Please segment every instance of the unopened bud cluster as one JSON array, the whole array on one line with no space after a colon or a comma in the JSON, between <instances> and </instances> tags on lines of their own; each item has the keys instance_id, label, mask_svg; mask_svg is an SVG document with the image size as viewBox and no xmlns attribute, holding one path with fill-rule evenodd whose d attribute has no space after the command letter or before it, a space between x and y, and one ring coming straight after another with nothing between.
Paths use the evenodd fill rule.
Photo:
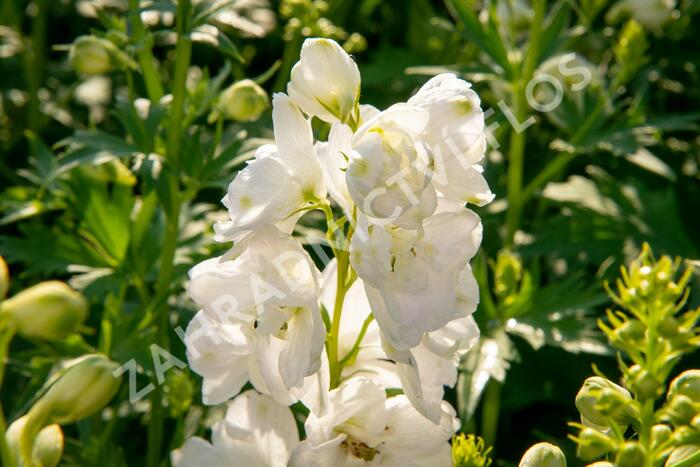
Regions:
<instances>
[{"instance_id":1,"label":"unopened bud cluster","mask_svg":"<svg viewBox=\"0 0 700 467\"><path fill-rule=\"evenodd\" d=\"M617 384L600 375L586 379L574 401L581 415L581 423L571 423L579 431L570 437L577 445L577 456L586 461L601 460L588 467L629 467L671 465L684 461L683 465L697 465L700 461L700 450L691 448L700 445L700 370L687 370L666 385L674 367L684 355L697 349L700 343L696 326L700 314L700 310L683 310L689 294L688 283L692 273L691 269L681 272L681 262L665 256L655 260L649 247L645 245L639 257L628 267L623 269L615 291L607 290L620 309L607 311L607 322L600 321L599 325L611 343L620 352L621 382ZM663 405L656 401L664 397Z\"/></svg>"}]
</instances>

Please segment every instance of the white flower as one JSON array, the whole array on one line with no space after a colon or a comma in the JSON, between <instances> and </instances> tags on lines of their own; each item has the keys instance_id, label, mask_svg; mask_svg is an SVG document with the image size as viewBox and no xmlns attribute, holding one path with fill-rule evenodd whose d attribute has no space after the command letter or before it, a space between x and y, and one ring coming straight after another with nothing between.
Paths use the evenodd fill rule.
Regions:
<instances>
[{"instance_id":1,"label":"white flower","mask_svg":"<svg viewBox=\"0 0 700 467\"><path fill-rule=\"evenodd\" d=\"M405 396L387 397L383 388L364 378L354 378L329 393L330 405L328 413L322 416L311 413L305 423L307 438L293 451L289 467L345 467L365 465L375 466L409 467L414 466L449 467L451 463L450 450L448 441L459 425L454 410L447 403L443 403L439 424L434 424L418 413Z\"/></svg>"},{"instance_id":2,"label":"white flower","mask_svg":"<svg viewBox=\"0 0 700 467\"><path fill-rule=\"evenodd\" d=\"M428 122L428 113L424 110L404 104L397 104L367 120L351 139L351 147L339 147L339 151L349 160L345 173L348 193L360 211L370 217L410 228L416 228L422 219L432 214L436 205L436 192L431 184L432 156L429 147L424 144L420 137ZM338 131L330 137L344 136L342 131ZM347 142L347 131L344 138Z\"/></svg>"},{"instance_id":3,"label":"white flower","mask_svg":"<svg viewBox=\"0 0 700 467\"><path fill-rule=\"evenodd\" d=\"M358 220L358 230L353 238L350 252L352 265L364 282L367 295L375 317L385 338L393 348L404 351L419 344L424 333L439 330L451 321L464 317L473 312L478 302L478 289L464 280L468 263L480 245L482 233L482 227L478 216L468 209L459 207L455 210L441 211L424 220L420 230L416 231L369 223L362 215Z\"/></svg>"},{"instance_id":4,"label":"white flower","mask_svg":"<svg viewBox=\"0 0 700 467\"><path fill-rule=\"evenodd\" d=\"M305 113L310 116L315 116L329 123L340 121L344 123L356 122L358 118L358 109L360 89L360 74L356 64L348 54L334 40L322 38L306 39L301 48L300 61L295 64L291 72L291 79L287 89L290 96Z\"/></svg>"},{"instance_id":5,"label":"white flower","mask_svg":"<svg viewBox=\"0 0 700 467\"><path fill-rule=\"evenodd\" d=\"M431 148L434 161L433 185L443 196L460 203L467 202L481 206L493 200L494 196L482 174L482 170L478 163L484 156L486 148L486 142L484 130L484 117L478 96L471 88L471 84L449 73L433 76L407 103L411 105L426 110L429 115L429 120L421 136Z\"/></svg>"},{"instance_id":6,"label":"white flower","mask_svg":"<svg viewBox=\"0 0 700 467\"><path fill-rule=\"evenodd\" d=\"M291 453L299 442L297 427L292 414L288 408L277 403L269 397L258 394L254 391L247 391L234 399L229 405L224 419L216 423L212 428L212 443L198 437L189 438L180 449L173 451L171 458L174 467L187 467L235 465L239 467L286 467Z\"/></svg>"},{"instance_id":7,"label":"white flower","mask_svg":"<svg viewBox=\"0 0 700 467\"><path fill-rule=\"evenodd\" d=\"M362 376L385 388L401 388L401 383L396 365L390 361L382 347L379 328L376 321L372 320L367 327L356 354L343 368L341 378L346 379L355 376ZM367 318L372 312L364 288L362 280L357 278L347 291L343 303L340 324L340 333L338 337L338 354L340 359L344 359L352 350ZM337 262L334 258L325 268L321 280L321 303L332 316L337 288Z\"/></svg>"},{"instance_id":8,"label":"white flower","mask_svg":"<svg viewBox=\"0 0 700 467\"><path fill-rule=\"evenodd\" d=\"M253 160L232 181L222 202L228 209L230 221L218 223L215 227L219 240L228 240L237 239L248 232L268 225L284 223L285 229L291 231L302 210L325 198L326 192L320 164L315 154L310 124L288 97L283 94L274 94L273 99L273 120L276 145L265 145L259 148Z\"/></svg>"},{"instance_id":9,"label":"white flower","mask_svg":"<svg viewBox=\"0 0 700 467\"><path fill-rule=\"evenodd\" d=\"M385 341L385 348L390 357L395 361L400 376L401 386L408 399L419 412L435 423L439 421L441 414L441 406L444 393L444 386L454 387L457 381L457 367L461 358L478 340L480 333L477 325L471 315L450 322L444 327L439 330L424 334L419 345L409 350L398 351L392 348Z\"/></svg>"},{"instance_id":10,"label":"white flower","mask_svg":"<svg viewBox=\"0 0 700 467\"><path fill-rule=\"evenodd\" d=\"M325 332L317 303L318 291L317 278L318 272L311 259L296 240L271 227L248 235L224 256L205 261L191 270L190 296L202 309L189 325L186 334L187 353L192 369L204 377L203 397L206 404L217 404L235 395L249 379L259 391L271 395L281 403L292 403L300 397L290 389L303 387L304 378L317 372L320 366Z\"/></svg>"}]
</instances>

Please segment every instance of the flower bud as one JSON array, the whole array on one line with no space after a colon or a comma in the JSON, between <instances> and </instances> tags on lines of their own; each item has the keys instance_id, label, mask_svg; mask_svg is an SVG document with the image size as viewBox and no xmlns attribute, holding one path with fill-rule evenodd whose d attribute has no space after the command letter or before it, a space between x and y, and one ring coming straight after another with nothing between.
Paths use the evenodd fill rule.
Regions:
<instances>
[{"instance_id":1,"label":"flower bud","mask_svg":"<svg viewBox=\"0 0 700 467\"><path fill-rule=\"evenodd\" d=\"M616 447L614 440L605 434L593 428L583 428L576 439L578 445L577 448L577 455L584 460L590 460L602 456L602 455L615 449Z\"/></svg>"},{"instance_id":2,"label":"flower bud","mask_svg":"<svg viewBox=\"0 0 700 467\"><path fill-rule=\"evenodd\" d=\"M101 355L89 355L67 369L30 410L28 416L34 420L43 420L42 426L48 423L55 423L62 424L71 423L91 415L104 407L113 398L120 386L121 378L114 377L113 372L118 369L118 365Z\"/></svg>"},{"instance_id":3,"label":"flower bud","mask_svg":"<svg viewBox=\"0 0 700 467\"><path fill-rule=\"evenodd\" d=\"M257 120L260 116L269 106L269 99L267 93L257 84L253 80L245 79L235 83L226 89L222 94L219 103L219 108L226 118L234 120L247 122Z\"/></svg>"},{"instance_id":4,"label":"flower bud","mask_svg":"<svg viewBox=\"0 0 700 467\"><path fill-rule=\"evenodd\" d=\"M645 335L645 328L643 324L639 321L635 319L631 319L623 324L623 325L616 329L615 333L618 338L622 341L630 341L634 342L639 341L643 339Z\"/></svg>"},{"instance_id":5,"label":"flower bud","mask_svg":"<svg viewBox=\"0 0 700 467\"><path fill-rule=\"evenodd\" d=\"M618 452L615 463L619 467L637 467L646 465L646 453L640 444L636 442L626 442Z\"/></svg>"},{"instance_id":6,"label":"flower bud","mask_svg":"<svg viewBox=\"0 0 700 467\"><path fill-rule=\"evenodd\" d=\"M670 438L672 434L672 430L668 425L662 424L657 424L652 427L651 436L652 448L655 449L665 442Z\"/></svg>"},{"instance_id":7,"label":"flower bud","mask_svg":"<svg viewBox=\"0 0 700 467\"><path fill-rule=\"evenodd\" d=\"M611 417L618 423L625 425L629 423L633 415L630 411L632 399L630 393L624 388L604 378L598 377L590 377L584 383L576 397L575 403L582 417L596 425L605 427L609 425L608 417Z\"/></svg>"},{"instance_id":8,"label":"flower bud","mask_svg":"<svg viewBox=\"0 0 700 467\"><path fill-rule=\"evenodd\" d=\"M652 375L646 370L637 365L633 365L626 376L626 380L628 387L631 387L635 393L641 400L658 398L661 394L663 389L662 384Z\"/></svg>"},{"instance_id":9,"label":"flower bud","mask_svg":"<svg viewBox=\"0 0 700 467\"><path fill-rule=\"evenodd\" d=\"M0 257L0 301L4 299L7 293L9 286L9 272L6 264L1 255Z\"/></svg>"},{"instance_id":10,"label":"flower bud","mask_svg":"<svg viewBox=\"0 0 700 467\"><path fill-rule=\"evenodd\" d=\"M680 426L689 424L693 418L698 412L696 406L690 398L681 394L675 395L667 406L665 412L672 421L675 426Z\"/></svg>"},{"instance_id":11,"label":"flower bud","mask_svg":"<svg viewBox=\"0 0 700 467\"><path fill-rule=\"evenodd\" d=\"M560 448L550 443L542 442L534 445L527 450L520 462L519 467L566 467L567 463L564 455Z\"/></svg>"},{"instance_id":12,"label":"flower bud","mask_svg":"<svg viewBox=\"0 0 700 467\"><path fill-rule=\"evenodd\" d=\"M39 465L43 467L56 467L60 461L63 451L64 444L63 433L59 425L53 424L42 428L33 441L31 452L31 460L34 465ZM6 433L7 441L11 454L17 460L21 459L20 446L20 440L26 425L27 415L18 419L10 425Z\"/></svg>"},{"instance_id":13,"label":"flower bud","mask_svg":"<svg viewBox=\"0 0 700 467\"><path fill-rule=\"evenodd\" d=\"M615 467L615 465L610 462L606 461L599 461L587 465L586 467Z\"/></svg>"},{"instance_id":14,"label":"flower bud","mask_svg":"<svg viewBox=\"0 0 700 467\"><path fill-rule=\"evenodd\" d=\"M696 369L688 370L682 373L671 382L668 394L669 399L673 398L676 395L683 395L688 397L695 402L700 402L700 370Z\"/></svg>"},{"instance_id":15,"label":"flower bud","mask_svg":"<svg viewBox=\"0 0 700 467\"><path fill-rule=\"evenodd\" d=\"M327 122L332 123L338 120L345 123L358 121L358 104L360 89L360 75L358 67L349 55L333 40L322 38L306 39L301 49L300 60L291 70L291 80L287 89L290 97L308 116L315 116Z\"/></svg>"},{"instance_id":16,"label":"flower bud","mask_svg":"<svg viewBox=\"0 0 700 467\"><path fill-rule=\"evenodd\" d=\"M670 339L675 337L679 335L680 325L678 320L671 316L667 316L662 319L659 324L659 332L661 336Z\"/></svg>"},{"instance_id":17,"label":"flower bud","mask_svg":"<svg viewBox=\"0 0 700 467\"><path fill-rule=\"evenodd\" d=\"M683 445L674 449L667 460L665 466L672 466L686 459L700 451L700 446L694 445Z\"/></svg>"},{"instance_id":18,"label":"flower bud","mask_svg":"<svg viewBox=\"0 0 700 467\"><path fill-rule=\"evenodd\" d=\"M79 36L72 45L69 54L69 59L74 69L79 73L87 75L95 75L109 73L115 66L116 46L108 40L93 36Z\"/></svg>"},{"instance_id":19,"label":"flower bud","mask_svg":"<svg viewBox=\"0 0 700 467\"><path fill-rule=\"evenodd\" d=\"M40 339L50 341L58 341L77 331L88 315L89 306L85 298L64 283L56 281L47 281L26 289L0 304L0 314L7 319L15 328L17 333L28 339Z\"/></svg>"}]
</instances>

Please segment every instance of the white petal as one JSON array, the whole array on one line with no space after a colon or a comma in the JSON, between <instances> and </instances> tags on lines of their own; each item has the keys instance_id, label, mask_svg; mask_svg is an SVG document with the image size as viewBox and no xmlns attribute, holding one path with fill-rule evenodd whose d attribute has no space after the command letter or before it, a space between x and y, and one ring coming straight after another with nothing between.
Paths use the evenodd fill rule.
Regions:
<instances>
[{"instance_id":1,"label":"white petal","mask_svg":"<svg viewBox=\"0 0 700 467\"><path fill-rule=\"evenodd\" d=\"M304 112L311 116L315 116L327 122L332 123L338 120L345 122L354 117L353 112L359 96L360 88L360 75L357 66L347 53L335 41L328 39L306 39L302 46L300 60L292 69L288 92L291 97Z\"/></svg>"},{"instance_id":2,"label":"white petal","mask_svg":"<svg viewBox=\"0 0 700 467\"><path fill-rule=\"evenodd\" d=\"M300 309L296 311L287 323L288 340L280 356L279 369L283 379L289 388L302 386L304 378L318 371L325 337L325 329L318 308L312 309Z\"/></svg>"},{"instance_id":3,"label":"white petal","mask_svg":"<svg viewBox=\"0 0 700 467\"><path fill-rule=\"evenodd\" d=\"M172 452L171 459L173 467L199 467L203 465L212 466L222 466L227 464L227 459L216 449L204 439L197 437L193 437L187 439L184 445L180 448Z\"/></svg>"},{"instance_id":4,"label":"white petal","mask_svg":"<svg viewBox=\"0 0 700 467\"><path fill-rule=\"evenodd\" d=\"M313 445L307 441L299 444L293 453L289 463L289 467L326 467L331 466L344 467L348 456L346 452L340 445L346 438L346 435L339 435L319 445Z\"/></svg>"},{"instance_id":5,"label":"white petal","mask_svg":"<svg viewBox=\"0 0 700 467\"><path fill-rule=\"evenodd\" d=\"M445 402L441 405L438 423L434 424L416 411L405 396L396 396L387 400L387 411L389 418L387 423L388 429L385 433L385 440L384 449L388 452L409 459L432 456L442 451L445 444L455 432L455 411Z\"/></svg>"}]
</instances>

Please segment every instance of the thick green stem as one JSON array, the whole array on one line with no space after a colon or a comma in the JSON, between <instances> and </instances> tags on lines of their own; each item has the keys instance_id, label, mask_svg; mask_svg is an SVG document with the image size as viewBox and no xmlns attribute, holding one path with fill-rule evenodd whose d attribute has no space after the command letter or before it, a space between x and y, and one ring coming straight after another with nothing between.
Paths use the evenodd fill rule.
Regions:
<instances>
[{"instance_id":1,"label":"thick green stem","mask_svg":"<svg viewBox=\"0 0 700 467\"><path fill-rule=\"evenodd\" d=\"M177 15L177 30L178 34L175 55L175 64L172 93L173 97L171 107L167 138L167 158L175 166L179 165L181 141L181 124L183 120L186 91L186 79L191 60L192 44L189 34L190 30L190 0L182 0L178 2Z\"/></svg>"},{"instance_id":2,"label":"thick green stem","mask_svg":"<svg viewBox=\"0 0 700 467\"><path fill-rule=\"evenodd\" d=\"M492 446L495 444L497 434L500 409L500 402L502 383L492 379L488 384L485 390L482 414L482 436L487 445Z\"/></svg>"},{"instance_id":3,"label":"thick green stem","mask_svg":"<svg viewBox=\"0 0 700 467\"><path fill-rule=\"evenodd\" d=\"M136 52L149 99L153 102L158 102L164 93L152 51L152 39L147 33L141 19L138 0L130 0L131 22L131 26L134 40L137 44L137 50Z\"/></svg>"},{"instance_id":4,"label":"thick green stem","mask_svg":"<svg viewBox=\"0 0 700 467\"><path fill-rule=\"evenodd\" d=\"M0 322L0 388L2 388L9 346L15 332L11 329L3 326L3 323ZM5 435L7 428L3 410L0 404L0 458L3 466L14 467L14 464Z\"/></svg>"},{"instance_id":5,"label":"thick green stem","mask_svg":"<svg viewBox=\"0 0 700 467\"><path fill-rule=\"evenodd\" d=\"M190 24L190 0L182 0L178 3L176 21L178 35L176 49L176 56L172 90L173 98L171 105L166 148L168 160L175 168L179 167L180 150L182 139L181 123L183 122L187 72L190 64L192 44L189 36ZM169 349L168 320L168 306L167 301L173 277L175 255L180 229L179 221L182 198L177 175L171 175L169 181L172 206L165 206L167 221L160 262L160 270L154 300L154 318L157 328L157 344L165 349ZM158 381L154 381L155 388L151 396L151 418L148 433L147 466L156 467L160 462L163 439L164 410L162 401L163 392Z\"/></svg>"}]
</instances>

